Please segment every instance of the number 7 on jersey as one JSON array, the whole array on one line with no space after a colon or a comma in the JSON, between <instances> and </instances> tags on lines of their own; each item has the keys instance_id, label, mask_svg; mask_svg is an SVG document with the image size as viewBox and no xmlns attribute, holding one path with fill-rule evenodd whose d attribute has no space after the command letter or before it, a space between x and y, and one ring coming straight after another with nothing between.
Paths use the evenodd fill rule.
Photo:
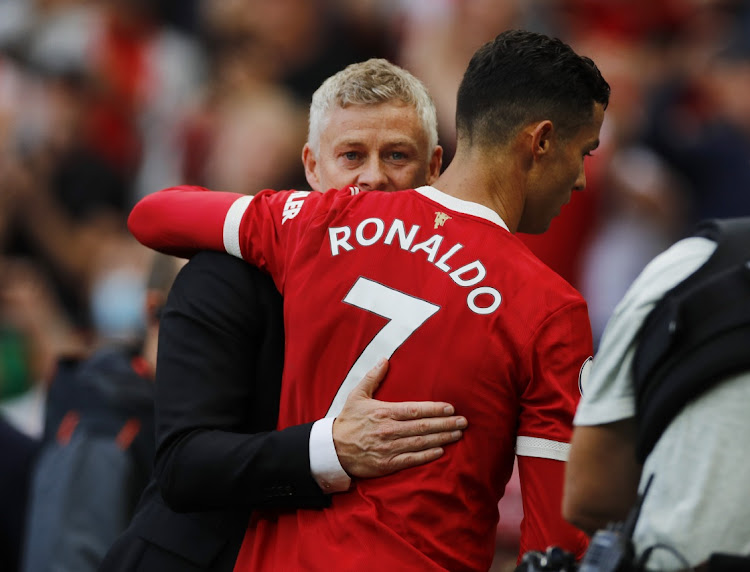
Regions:
<instances>
[{"instance_id":1,"label":"number 7 on jersey","mask_svg":"<svg viewBox=\"0 0 750 572\"><path fill-rule=\"evenodd\" d=\"M439 306L391 288L363 277L360 277L342 301L385 318L389 320L365 348L348 373L341 385L325 417L334 417L339 414L349 393L381 357L390 358L401 345L429 318L439 310Z\"/></svg>"}]
</instances>

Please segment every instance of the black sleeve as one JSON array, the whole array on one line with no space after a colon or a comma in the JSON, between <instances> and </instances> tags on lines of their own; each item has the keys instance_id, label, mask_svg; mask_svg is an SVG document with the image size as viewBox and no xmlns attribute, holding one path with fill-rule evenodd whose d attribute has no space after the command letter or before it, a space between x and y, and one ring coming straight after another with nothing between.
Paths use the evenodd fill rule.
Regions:
<instances>
[{"instance_id":1,"label":"black sleeve","mask_svg":"<svg viewBox=\"0 0 750 572\"><path fill-rule=\"evenodd\" d=\"M326 506L329 501L311 476L309 462L309 436L312 423L275 432L279 405L284 342L281 298L270 278L245 262L225 254L200 252L182 269L173 286L161 318L156 376L156 425L157 447L154 473L165 502L175 511L195 511L245 506L249 508L271 507L293 508Z\"/></svg>"}]
</instances>

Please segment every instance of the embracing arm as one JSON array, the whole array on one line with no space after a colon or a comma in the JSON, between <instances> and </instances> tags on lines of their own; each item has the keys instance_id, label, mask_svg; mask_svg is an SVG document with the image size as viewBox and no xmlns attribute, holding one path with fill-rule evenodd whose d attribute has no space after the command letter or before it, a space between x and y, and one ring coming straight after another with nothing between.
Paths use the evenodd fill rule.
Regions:
<instances>
[{"instance_id":1,"label":"embracing arm","mask_svg":"<svg viewBox=\"0 0 750 572\"><path fill-rule=\"evenodd\" d=\"M157 370L157 456L154 472L166 501L173 509L188 511L230 507L238 505L286 507L323 506L328 502L321 489L322 479L311 476L310 449L311 423L275 432L280 396L283 338L280 298L269 278L246 263L224 254L202 252L187 264L175 282L161 321ZM434 460L443 454L442 446L460 438L466 419L453 415L453 407L443 402L386 403L371 398L387 369L387 363L375 368L352 392L328 436L333 453L349 476L375 477Z\"/></svg>"},{"instance_id":2,"label":"embracing arm","mask_svg":"<svg viewBox=\"0 0 750 572\"><path fill-rule=\"evenodd\" d=\"M202 253L184 267L174 284L161 319L156 384L157 451L154 472L165 500L175 510L190 511L238 506L323 506L327 500L310 473L308 451L310 424L274 432L277 419L283 358L283 333L280 298L269 278L245 263L223 254Z\"/></svg>"},{"instance_id":3,"label":"embracing arm","mask_svg":"<svg viewBox=\"0 0 750 572\"><path fill-rule=\"evenodd\" d=\"M201 250L209 250L225 252L224 239L224 225L227 214L238 199L249 200L250 196L237 193L210 190L202 187L184 185L164 189L146 196L135 205L128 218L128 228L135 238L146 246L167 254L184 257L189 257Z\"/></svg>"}]
</instances>

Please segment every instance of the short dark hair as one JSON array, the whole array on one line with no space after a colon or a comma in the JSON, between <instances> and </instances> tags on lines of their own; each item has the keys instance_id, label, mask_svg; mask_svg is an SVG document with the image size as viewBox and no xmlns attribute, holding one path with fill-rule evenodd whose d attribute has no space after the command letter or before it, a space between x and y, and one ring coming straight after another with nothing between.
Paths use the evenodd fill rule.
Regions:
<instances>
[{"instance_id":1,"label":"short dark hair","mask_svg":"<svg viewBox=\"0 0 750 572\"><path fill-rule=\"evenodd\" d=\"M520 127L531 122L550 119L563 136L572 135L581 127L592 120L594 103L600 103L606 108L609 100L610 88L591 59L577 54L561 40L525 30L507 30L485 44L476 51L469 64L458 90L456 121L458 137L468 137L472 143L501 144L508 142Z\"/></svg>"}]
</instances>

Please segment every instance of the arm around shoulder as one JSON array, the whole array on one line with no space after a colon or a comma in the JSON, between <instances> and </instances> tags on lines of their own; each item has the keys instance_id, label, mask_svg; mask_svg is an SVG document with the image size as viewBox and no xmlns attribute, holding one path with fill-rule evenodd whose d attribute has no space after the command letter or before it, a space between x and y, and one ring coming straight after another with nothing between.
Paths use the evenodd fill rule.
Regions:
<instances>
[{"instance_id":1,"label":"arm around shoulder","mask_svg":"<svg viewBox=\"0 0 750 572\"><path fill-rule=\"evenodd\" d=\"M133 208L128 218L128 228L132 235L142 244L157 251L183 257L189 257L201 250L209 250L225 252L224 239L224 225L227 214L236 200L248 197L237 193L213 191L200 187L190 186L179 186L162 190L144 197Z\"/></svg>"},{"instance_id":2,"label":"arm around shoulder","mask_svg":"<svg viewBox=\"0 0 750 572\"><path fill-rule=\"evenodd\" d=\"M308 445L311 423L275 432L278 413L283 355L283 328L280 297L269 277L242 261L225 254L203 252L195 256L183 269L174 284L164 311L160 328L156 383L157 453L154 472L165 500L174 510L188 511L235 507L239 504L251 507L268 506L288 507L323 506L329 501L310 474Z\"/></svg>"}]
</instances>

